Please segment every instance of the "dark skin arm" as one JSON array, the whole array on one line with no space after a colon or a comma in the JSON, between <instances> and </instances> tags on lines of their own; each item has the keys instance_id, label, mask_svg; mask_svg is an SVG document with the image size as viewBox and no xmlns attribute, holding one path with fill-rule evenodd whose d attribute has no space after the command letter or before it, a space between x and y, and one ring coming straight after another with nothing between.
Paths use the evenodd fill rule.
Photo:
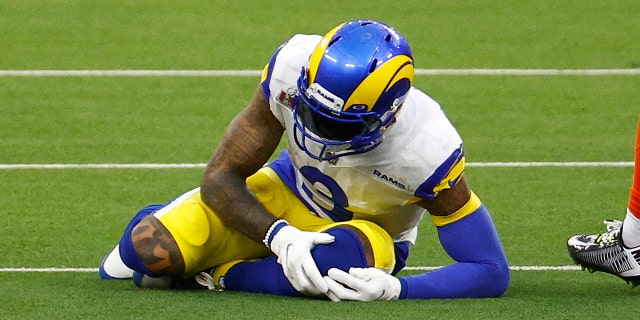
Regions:
<instances>
[{"instance_id":1,"label":"dark skin arm","mask_svg":"<svg viewBox=\"0 0 640 320\"><path fill-rule=\"evenodd\" d=\"M261 242L265 234L276 219L272 214L268 212L250 191L245 182L247 178L261 168L269 159L277 147L284 131L283 127L271 112L260 85L258 86L249 105L234 118L227 128L223 139L208 163L201 182L201 194L203 202L213 209L225 223L243 233L252 239Z\"/></svg>"},{"instance_id":2,"label":"dark skin arm","mask_svg":"<svg viewBox=\"0 0 640 320\"><path fill-rule=\"evenodd\" d=\"M261 241L270 226L276 219L257 200L246 186L245 179L262 167L277 147L284 130L278 121L271 112L259 85L250 104L234 118L226 130L225 137L207 165L201 184L201 194L203 201L213 209L223 221L257 241ZM132 239L136 251L149 270L159 275L179 276L185 271L185 264L176 242L169 232L155 216L151 215L141 220L132 231Z\"/></svg>"},{"instance_id":3,"label":"dark skin arm","mask_svg":"<svg viewBox=\"0 0 640 320\"><path fill-rule=\"evenodd\" d=\"M466 179L463 175L460 180L454 187L441 191L434 199L421 199L417 204L428 210L431 215L438 216L445 216L454 213L468 202L471 196L471 191L466 182Z\"/></svg>"}]
</instances>

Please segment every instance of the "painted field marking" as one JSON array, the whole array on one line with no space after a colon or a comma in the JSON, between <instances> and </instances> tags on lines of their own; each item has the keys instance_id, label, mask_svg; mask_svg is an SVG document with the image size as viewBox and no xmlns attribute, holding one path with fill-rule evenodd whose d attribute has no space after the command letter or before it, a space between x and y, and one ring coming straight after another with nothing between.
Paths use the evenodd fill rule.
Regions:
<instances>
[{"instance_id":1,"label":"painted field marking","mask_svg":"<svg viewBox=\"0 0 640 320\"><path fill-rule=\"evenodd\" d=\"M118 69L114 70L0 70L0 77L240 77L257 77L262 74L262 70L141 70ZM600 76L623 75L640 75L640 69L416 69L415 73L420 76L441 75L476 75L499 76L511 75L520 76Z\"/></svg>"}]
</instances>

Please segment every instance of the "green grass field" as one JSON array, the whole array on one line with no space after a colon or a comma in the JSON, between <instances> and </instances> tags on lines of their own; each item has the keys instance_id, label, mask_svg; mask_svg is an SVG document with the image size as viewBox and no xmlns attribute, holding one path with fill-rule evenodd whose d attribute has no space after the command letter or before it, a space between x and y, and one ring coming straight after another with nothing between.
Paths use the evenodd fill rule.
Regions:
<instances>
[{"instance_id":1,"label":"green grass field","mask_svg":"<svg viewBox=\"0 0 640 320\"><path fill-rule=\"evenodd\" d=\"M15 165L78 164L205 163L219 142L228 121L248 102L259 80L257 76L9 76L5 70L260 70L280 43L295 33L323 33L343 20L374 17L397 27L413 46L417 69L544 69L575 70L640 68L640 7L635 0L603 1L508 1L417 0L352 2L331 0L315 3L299 1L62 1L11 0L0 3L0 255L0 318L5 319L202 319L206 318L281 319L364 319L485 318L550 319L635 318L640 289L631 290L620 279L601 273L591 274L573 269L564 242L574 233L603 231L602 219L623 218L633 169L629 166L565 166L483 167L488 162L606 162L627 164L633 160L634 137L640 110L640 75L421 75L415 84L439 101L466 141L469 183L491 210L513 270L511 288L499 299L402 301L363 303L338 303L232 292L160 292L137 289L132 283L101 281L95 271L105 253L113 246L132 214L146 204L165 201L199 184L202 168L71 168L19 167ZM425 219L408 264L413 268L440 266L451 262L439 245L430 219ZM47 273L30 268L55 268ZM536 270L518 270L523 266L534 266ZM555 266L560 270L537 270Z\"/></svg>"}]
</instances>

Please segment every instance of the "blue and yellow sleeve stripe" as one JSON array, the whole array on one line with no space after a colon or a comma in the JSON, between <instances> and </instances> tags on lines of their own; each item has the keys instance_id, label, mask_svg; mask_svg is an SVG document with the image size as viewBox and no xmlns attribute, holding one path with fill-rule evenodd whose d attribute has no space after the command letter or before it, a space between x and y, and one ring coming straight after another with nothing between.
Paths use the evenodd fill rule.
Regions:
<instances>
[{"instance_id":1,"label":"blue and yellow sleeve stripe","mask_svg":"<svg viewBox=\"0 0 640 320\"><path fill-rule=\"evenodd\" d=\"M459 220L469 215L478 209L482 204L480 199L475 193L471 192L470 199L459 209L451 214L444 216L431 216L434 224L438 227L444 226L450 224Z\"/></svg>"},{"instance_id":2,"label":"blue and yellow sleeve stripe","mask_svg":"<svg viewBox=\"0 0 640 320\"><path fill-rule=\"evenodd\" d=\"M437 196L437 194L443 190L453 187L460 179L465 167L465 155L462 144L452 152L449 156L435 171L432 175L417 188L414 194L417 198L431 199Z\"/></svg>"}]
</instances>

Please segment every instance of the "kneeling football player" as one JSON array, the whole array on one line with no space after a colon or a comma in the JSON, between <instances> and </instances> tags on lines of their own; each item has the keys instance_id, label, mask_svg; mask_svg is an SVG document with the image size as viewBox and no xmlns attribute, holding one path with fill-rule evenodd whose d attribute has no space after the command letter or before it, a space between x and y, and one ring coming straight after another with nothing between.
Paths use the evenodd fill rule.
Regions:
<instances>
[{"instance_id":1,"label":"kneeling football player","mask_svg":"<svg viewBox=\"0 0 640 320\"><path fill-rule=\"evenodd\" d=\"M188 191L167 204L149 205L137 213L127 227L121 239L114 249L104 258L99 271L102 279L132 279L139 287L185 289L208 288L256 292L290 296L309 295L319 295L319 292L298 292L287 279L281 266L268 247L278 246L278 234L285 228L305 230L310 232L297 231L303 237L310 234L315 247L311 252L315 264L323 277L331 267L347 271L352 267L375 267L390 273L394 270L395 262L394 244L389 235L376 224L362 220L335 222L314 216L269 167L265 167L248 179L247 183L267 209L279 218L288 221L291 225L282 223L267 236L264 244L253 241L234 229L227 226L202 202L199 188Z\"/></svg>"}]
</instances>

